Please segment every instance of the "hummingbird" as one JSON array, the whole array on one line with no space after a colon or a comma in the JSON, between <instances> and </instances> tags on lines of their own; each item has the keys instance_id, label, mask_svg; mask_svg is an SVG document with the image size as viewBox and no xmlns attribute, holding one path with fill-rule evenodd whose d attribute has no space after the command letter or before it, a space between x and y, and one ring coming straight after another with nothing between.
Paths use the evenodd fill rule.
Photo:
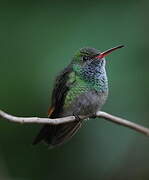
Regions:
<instances>
[{"instance_id":1,"label":"hummingbird","mask_svg":"<svg viewBox=\"0 0 149 180\"><path fill-rule=\"evenodd\" d=\"M52 93L51 104L48 113L48 118L59 118L74 115L77 119L81 116L95 117L96 112L99 111L106 101L108 96L108 80L105 67L106 63L105 56L118 49L125 46L121 45L116 47L115 47L102 52L94 48L87 47L83 48L76 52L72 59L70 63L64 70L60 72L55 81L55 85ZM35 145L41 142L47 143L50 149L54 147L59 146L71 139L71 138L80 128L82 126L83 120L77 120L63 124L55 125L44 125L34 140L32 145Z\"/></svg>"}]
</instances>

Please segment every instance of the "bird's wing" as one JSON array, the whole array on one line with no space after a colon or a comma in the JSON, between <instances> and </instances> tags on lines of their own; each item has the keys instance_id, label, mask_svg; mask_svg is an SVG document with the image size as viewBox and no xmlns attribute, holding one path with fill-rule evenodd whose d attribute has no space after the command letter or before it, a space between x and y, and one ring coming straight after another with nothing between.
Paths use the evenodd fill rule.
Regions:
<instances>
[{"instance_id":1,"label":"bird's wing","mask_svg":"<svg viewBox=\"0 0 149 180\"><path fill-rule=\"evenodd\" d=\"M42 141L46 142L49 146L50 147L54 147L62 144L70 139L78 130L81 126L82 123L77 121L76 122L72 122L58 125L57 126L51 125L44 125L36 137L33 142L34 145ZM56 80L52 95L52 105L50 109L49 107L49 117L52 118L56 118L60 117L61 112L63 111L63 107L66 96L68 91L71 86L75 81L75 74L69 66L65 69L64 69L56 79Z\"/></svg>"},{"instance_id":2,"label":"bird's wing","mask_svg":"<svg viewBox=\"0 0 149 180\"><path fill-rule=\"evenodd\" d=\"M54 88L52 94L52 100L51 107L50 107L48 112L48 116L52 118L58 117L61 112L62 112L63 108L64 101L67 93L72 84L75 82L75 74L76 73L72 72L72 68L69 66L67 67L58 75L56 79Z\"/></svg>"}]
</instances>

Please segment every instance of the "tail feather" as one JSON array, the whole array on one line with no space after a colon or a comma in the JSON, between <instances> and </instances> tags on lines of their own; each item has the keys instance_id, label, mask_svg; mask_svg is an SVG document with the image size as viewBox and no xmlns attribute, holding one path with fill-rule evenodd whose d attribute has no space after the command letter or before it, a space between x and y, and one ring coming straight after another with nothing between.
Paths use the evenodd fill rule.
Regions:
<instances>
[{"instance_id":1,"label":"tail feather","mask_svg":"<svg viewBox=\"0 0 149 180\"><path fill-rule=\"evenodd\" d=\"M74 123L70 125L68 124L62 126L59 132L59 129L56 134L57 135L53 137L51 143L51 147L60 145L66 142L71 139L71 138L78 130L81 126L81 123L79 122L75 123ZM63 129L64 127L64 131Z\"/></svg>"},{"instance_id":2,"label":"tail feather","mask_svg":"<svg viewBox=\"0 0 149 180\"><path fill-rule=\"evenodd\" d=\"M44 125L37 136L33 142L33 145L35 145L43 141L51 147L51 148L62 144L68 141L78 130L81 126L82 123L80 122L72 122L70 123L63 124L57 125Z\"/></svg>"},{"instance_id":3,"label":"tail feather","mask_svg":"<svg viewBox=\"0 0 149 180\"><path fill-rule=\"evenodd\" d=\"M49 134L51 127L52 126L44 125L41 129L38 134L35 138L32 144L32 145L36 145L37 144L44 140L44 139L47 135L48 134Z\"/></svg>"}]
</instances>

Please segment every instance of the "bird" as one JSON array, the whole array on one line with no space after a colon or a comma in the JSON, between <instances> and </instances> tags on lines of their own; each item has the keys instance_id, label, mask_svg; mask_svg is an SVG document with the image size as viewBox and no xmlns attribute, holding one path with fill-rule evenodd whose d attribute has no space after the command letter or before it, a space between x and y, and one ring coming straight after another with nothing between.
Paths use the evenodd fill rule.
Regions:
<instances>
[{"instance_id":1,"label":"bird","mask_svg":"<svg viewBox=\"0 0 149 180\"><path fill-rule=\"evenodd\" d=\"M101 110L102 107L105 103L107 99L108 95L108 80L106 72L106 61L105 56L118 49L124 47L123 44L107 50L103 52L101 52L97 49L89 47L82 48L75 53L71 61L67 67L62 70L56 78L52 94L51 101L51 105L48 111L48 118L59 118L74 115L77 120L73 122L68 122L63 124L55 125L43 125L40 131L33 141L33 145L43 142L47 144L49 148L53 148L61 145L70 140L73 135L80 129L84 120L79 119L79 116L95 117L96 112Z\"/></svg>"}]
</instances>

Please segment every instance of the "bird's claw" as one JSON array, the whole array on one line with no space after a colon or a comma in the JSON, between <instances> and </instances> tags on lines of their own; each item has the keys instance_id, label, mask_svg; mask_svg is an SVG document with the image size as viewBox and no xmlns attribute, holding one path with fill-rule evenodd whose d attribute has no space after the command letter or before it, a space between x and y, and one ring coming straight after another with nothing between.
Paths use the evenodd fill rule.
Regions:
<instances>
[{"instance_id":1,"label":"bird's claw","mask_svg":"<svg viewBox=\"0 0 149 180\"><path fill-rule=\"evenodd\" d=\"M97 117L96 114L94 114L89 118L96 118Z\"/></svg>"},{"instance_id":2,"label":"bird's claw","mask_svg":"<svg viewBox=\"0 0 149 180\"><path fill-rule=\"evenodd\" d=\"M73 112L73 116L74 116L76 121L80 122L84 121L78 116L80 115L78 115L74 113Z\"/></svg>"}]
</instances>

